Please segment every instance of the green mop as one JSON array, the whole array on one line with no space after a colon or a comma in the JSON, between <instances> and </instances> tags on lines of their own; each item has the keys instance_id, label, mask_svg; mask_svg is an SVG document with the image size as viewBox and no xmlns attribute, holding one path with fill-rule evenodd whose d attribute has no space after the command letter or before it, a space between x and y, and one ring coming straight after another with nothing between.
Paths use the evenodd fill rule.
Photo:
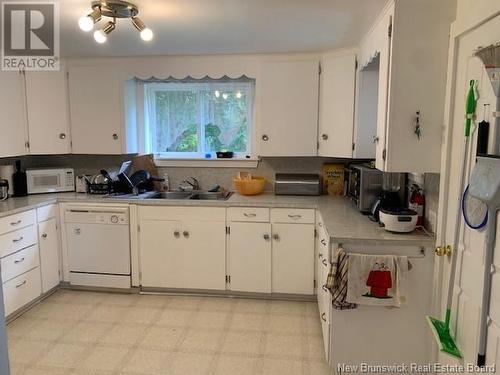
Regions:
<instances>
[{"instance_id":1,"label":"green mop","mask_svg":"<svg viewBox=\"0 0 500 375\"><path fill-rule=\"evenodd\" d=\"M461 214L461 208L458 204L457 223L455 232L450 273L445 321L442 321L433 317L426 316L428 323L441 351L457 358L462 358L462 355L453 338L450 329L451 310L453 299L453 286L455 277L456 261L456 250L458 245ZM476 109L477 97L475 89L475 81L471 79L466 102L466 110L465 133L463 148L462 152L463 156L462 172L461 181L459 186L463 188L465 180L466 169L465 165L468 159L469 140L473 118Z\"/></svg>"}]
</instances>

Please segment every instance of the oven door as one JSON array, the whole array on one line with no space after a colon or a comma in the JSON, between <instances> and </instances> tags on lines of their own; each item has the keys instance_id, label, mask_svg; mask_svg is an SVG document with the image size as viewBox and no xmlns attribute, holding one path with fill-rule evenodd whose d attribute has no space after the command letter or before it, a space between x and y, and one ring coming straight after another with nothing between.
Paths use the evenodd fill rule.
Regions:
<instances>
[{"instance_id":1,"label":"oven door","mask_svg":"<svg viewBox=\"0 0 500 375\"><path fill-rule=\"evenodd\" d=\"M356 168L351 168L347 170L348 172L348 190L347 188L348 196L350 197L357 202L359 201L360 195L361 170L360 170Z\"/></svg>"}]
</instances>

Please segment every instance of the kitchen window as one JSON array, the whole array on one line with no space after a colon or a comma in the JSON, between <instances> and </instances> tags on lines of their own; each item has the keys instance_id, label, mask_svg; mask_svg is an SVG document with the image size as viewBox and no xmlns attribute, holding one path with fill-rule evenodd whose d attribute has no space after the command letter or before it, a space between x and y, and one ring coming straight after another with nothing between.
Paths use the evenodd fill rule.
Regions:
<instances>
[{"instance_id":1,"label":"kitchen window","mask_svg":"<svg viewBox=\"0 0 500 375\"><path fill-rule=\"evenodd\" d=\"M233 158L240 159L250 158L251 152L251 139L253 120L253 109L255 80L243 77L238 79L220 78L222 79L150 81L141 82L143 87L144 107L144 139L146 151L155 154L156 159L211 159L216 158L216 152L223 151L229 151L234 153Z\"/></svg>"}]
</instances>

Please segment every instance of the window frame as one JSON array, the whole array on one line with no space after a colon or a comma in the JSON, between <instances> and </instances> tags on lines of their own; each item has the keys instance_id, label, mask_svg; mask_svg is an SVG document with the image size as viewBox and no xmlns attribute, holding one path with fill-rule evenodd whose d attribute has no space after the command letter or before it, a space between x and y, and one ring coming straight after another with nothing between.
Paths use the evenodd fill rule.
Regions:
<instances>
[{"instance_id":1,"label":"window frame","mask_svg":"<svg viewBox=\"0 0 500 375\"><path fill-rule=\"evenodd\" d=\"M200 98L201 91L214 91L218 89L221 91L233 90L237 89L246 93L247 117L247 133L246 152L234 152L233 159L224 159L228 161L238 161L240 164L246 162L251 165L259 161L254 156L253 140L255 132L255 100L256 84L255 80L243 76L239 79L230 79L224 76L220 79L182 80L168 80L138 81L142 86L140 90L139 102L142 103L143 110L144 132L144 149L146 153L152 153L160 165L162 161L187 161L191 164L197 161L207 161L215 159L205 157L205 124L202 123L202 106ZM191 92L196 91L197 102L196 103L196 111L197 133L199 152L155 152L153 145L156 145L156 125L150 118L151 114L156 113L156 100L154 100L156 93L163 91L182 91ZM214 165L221 165L224 163L210 163ZM165 165L171 165L172 163L166 162Z\"/></svg>"}]
</instances>

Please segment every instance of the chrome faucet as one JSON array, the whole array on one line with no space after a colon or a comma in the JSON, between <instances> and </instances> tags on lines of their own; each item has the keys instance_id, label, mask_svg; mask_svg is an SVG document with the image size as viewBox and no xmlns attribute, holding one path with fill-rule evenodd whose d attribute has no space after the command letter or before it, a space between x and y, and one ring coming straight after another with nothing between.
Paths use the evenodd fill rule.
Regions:
<instances>
[{"instance_id":1,"label":"chrome faucet","mask_svg":"<svg viewBox=\"0 0 500 375\"><path fill-rule=\"evenodd\" d=\"M182 182L179 186L179 189L183 191L194 190L201 190L199 181L194 177L189 177L189 178L183 181Z\"/></svg>"}]
</instances>

